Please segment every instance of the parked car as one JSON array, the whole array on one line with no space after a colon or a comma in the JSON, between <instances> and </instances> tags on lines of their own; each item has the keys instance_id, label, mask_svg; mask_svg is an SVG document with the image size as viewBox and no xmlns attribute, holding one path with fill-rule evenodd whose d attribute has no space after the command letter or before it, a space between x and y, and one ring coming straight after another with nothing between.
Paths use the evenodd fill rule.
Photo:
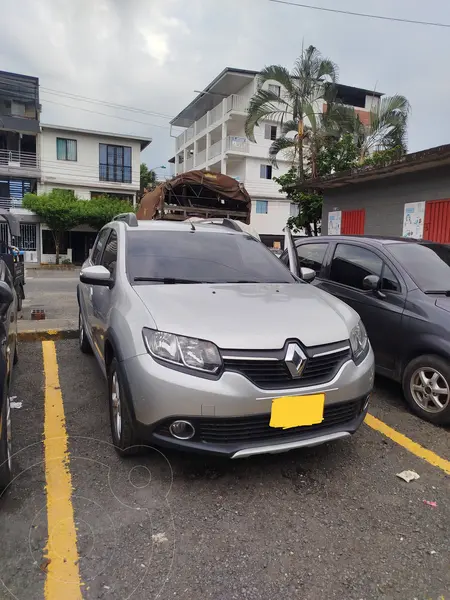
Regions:
<instances>
[{"instance_id":1,"label":"parked car","mask_svg":"<svg viewBox=\"0 0 450 600\"><path fill-rule=\"evenodd\" d=\"M374 379L374 358L366 333L357 313L341 301L300 281L260 242L248 234L215 224L165 221L137 221L134 215L125 215L108 224L101 230L89 258L82 267L78 289L80 344L82 352L93 351L108 382L108 398L113 443L121 455L132 453L141 442L233 457L278 452L344 438L357 431L365 416Z\"/></svg>"},{"instance_id":2,"label":"parked car","mask_svg":"<svg viewBox=\"0 0 450 600\"><path fill-rule=\"evenodd\" d=\"M12 477L12 430L11 426L10 387L13 364L17 364L18 358L17 335L17 312L18 300L12 275L4 261L0 259L0 494L9 484Z\"/></svg>"},{"instance_id":3,"label":"parked car","mask_svg":"<svg viewBox=\"0 0 450 600\"><path fill-rule=\"evenodd\" d=\"M299 265L313 269L316 274L313 285L332 294L354 308L362 318L375 354L377 372L402 384L404 395L412 410L421 417L436 424L450 424L450 247L442 244L403 238L344 236L325 236L297 241L295 245ZM288 256L286 251L280 259L287 264Z\"/></svg>"}]
</instances>

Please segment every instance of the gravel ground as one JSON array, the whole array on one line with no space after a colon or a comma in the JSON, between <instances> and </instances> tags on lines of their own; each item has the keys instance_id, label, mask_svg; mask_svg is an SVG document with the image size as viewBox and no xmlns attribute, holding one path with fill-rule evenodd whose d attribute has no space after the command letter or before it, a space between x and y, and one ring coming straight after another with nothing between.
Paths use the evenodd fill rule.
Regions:
<instances>
[{"instance_id":1,"label":"gravel ground","mask_svg":"<svg viewBox=\"0 0 450 600\"><path fill-rule=\"evenodd\" d=\"M436 600L450 596L449 543L450 511L449 476L364 425L351 440L284 454L231 461L153 450L136 459L119 459L110 444L109 423L103 380L94 358L79 354L76 341L57 342L57 355L70 444L70 467L74 489L73 502L78 533L79 564L85 598L150 600L174 598L228 600L306 599L387 600ZM0 502L0 576L4 585L0 598L43 600L45 575L40 569L47 537L45 484L42 447L43 425L43 396L42 351L39 343L22 344L13 392L24 405L13 413L16 481ZM449 459L449 431L420 421L405 408L398 387L379 379L370 413L445 458ZM421 478L407 485L395 475L406 468L416 470ZM425 504L423 500L437 501L437 508Z\"/></svg>"}]
</instances>

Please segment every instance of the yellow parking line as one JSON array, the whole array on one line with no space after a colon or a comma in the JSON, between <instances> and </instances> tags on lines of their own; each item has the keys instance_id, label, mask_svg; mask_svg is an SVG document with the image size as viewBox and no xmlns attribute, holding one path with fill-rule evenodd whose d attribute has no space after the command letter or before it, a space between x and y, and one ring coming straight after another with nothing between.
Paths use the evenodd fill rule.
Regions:
<instances>
[{"instance_id":1,"label":"yellow parking line","mask_svg":"<svg viewBox=\"0 0 450 600\"><path fill-rule=\"evenodd\" d=\"M46 565L45 600L82 600L80 588L81 584L78 566L78 557L76 531L72 501L72 485L69 467L68 439L65 423L63 400L59 380L55 343L51 341L42 341L45 381L45 412L44 439L48 532L47 556Z\"/></svg>"},{"instance_id":2,"label":"yellow parking line","mask_svg":"<svg viewBox=\"0 0 450 600\"><path fill-rule=\"evenodd\" d=\"M426 461L432 465L439 468L450 475L450 462L412 440L389 426L369 413L365 418L365 423L371 428L380 432L416 456Z\"/></svg>"}]
</instances>

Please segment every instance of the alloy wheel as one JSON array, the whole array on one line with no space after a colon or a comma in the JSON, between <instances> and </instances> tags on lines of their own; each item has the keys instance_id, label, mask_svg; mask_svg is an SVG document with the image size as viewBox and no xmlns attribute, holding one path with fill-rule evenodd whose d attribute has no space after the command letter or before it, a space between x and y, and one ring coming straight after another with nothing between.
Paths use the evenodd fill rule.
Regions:
<instances>
[{"instance_id":1,"label":"alloy wheel","mask_svg":"<svg viewBox=\"0 0 450 600\"><path fill-rule=\"evenodd\" d=\"M411 378L410 384L410 388L412 396L417 405L424 410L431 413L440 413L449 405L450 399L450 387L445 377L438 371L431 367L421 367L414 372Z\"/></svg>"},{"instance_id":2,"label":"alloy wheel","mask_svg":"<svg viewBox=\"0 0 450 600\"><path fill-rule=\"evenodd\" d=\"M114 372L112 377L111 392L112 416L115 430L118 442L121 438L122 421L121 414L121 409L120 388L118 379L117 372Z\"/></svg>"}]
</instances>

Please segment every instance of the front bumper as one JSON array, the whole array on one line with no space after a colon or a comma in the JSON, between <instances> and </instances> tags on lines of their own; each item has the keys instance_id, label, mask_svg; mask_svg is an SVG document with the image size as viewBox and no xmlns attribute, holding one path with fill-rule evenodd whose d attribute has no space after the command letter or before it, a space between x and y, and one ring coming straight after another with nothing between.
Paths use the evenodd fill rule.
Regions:
<instances>
[{"instance_id":1,"label":"front bumper","mask_svg":"<svg viewBox=\"0 0 450 600\"><path fill-rule=\"evenodd\" d=\"M304 387L275 390L261 390L240 373L226 372L217 380L204 379L168 368L156 362L147 354L128 359L121 364L137 430L143 442L198 452L204 452L234 457L284 451L299 447L314 445L348 436L355 432L362 422L367 409L366 400L372 390L374 381L374 358L371 348L366 358L357 367L351 359L341 367L333 379L325 384ZM318 426L300 427L293 430L267 430L272 401L275 397L306 395L316 393L325 393L325 409L324 422ZM168 433L167 424L176 419L190 420L199 431L207 424L211 433L216 424L221 431L235 430L233 435L197 435L189 441L175 439ZM246 436L246 423L242 424L240 420L250 423L250 433Z\"/></svg>"}]
</instances>

